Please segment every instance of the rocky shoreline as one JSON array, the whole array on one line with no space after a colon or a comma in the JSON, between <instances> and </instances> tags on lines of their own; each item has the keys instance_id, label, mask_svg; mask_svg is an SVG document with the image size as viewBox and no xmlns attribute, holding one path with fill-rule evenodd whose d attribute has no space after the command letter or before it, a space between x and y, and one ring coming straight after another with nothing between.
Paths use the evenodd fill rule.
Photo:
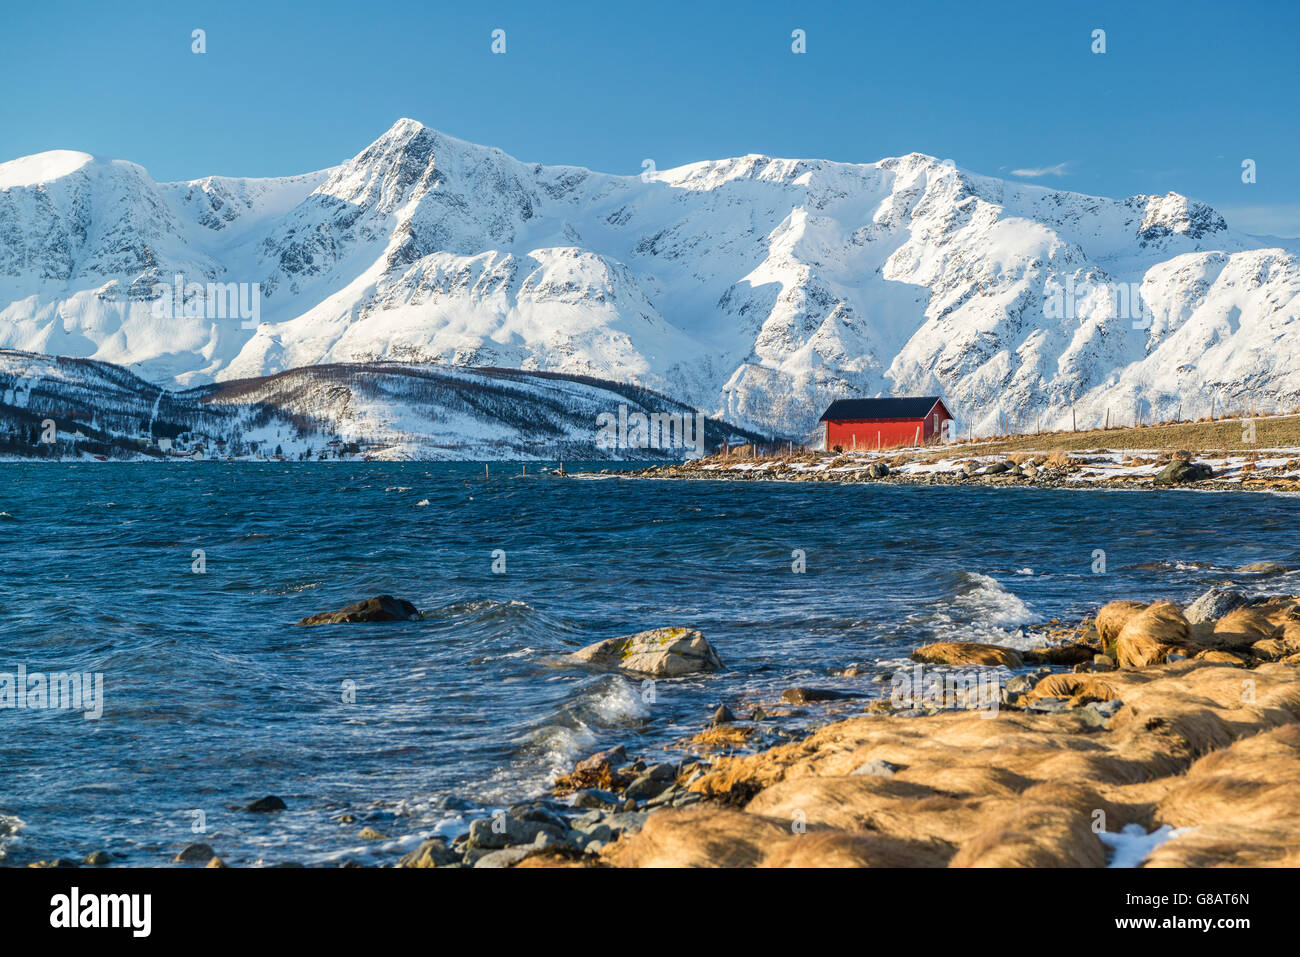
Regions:
<instances>
[{"instance_id":1,"label":"rocky shoreline","mask_svg":"<svg viewBox=\"0 0 1300 957\"><path fill-rule=\"evenodd\" d=\"M893 675L889 697L796 688L737 717L726 704L684 748L689 755L676 764L635 761L620 745L590 756L557 781L552 798L519 804L477 821L456 840L429 839L399 863L405 867L875 866L1104 866L1124 847L1140 847L1144 866L1296 866L1300 859L1300 611L1300 596L1255 597L1214 589L1184 609L1170 602L1111 602L1091 620L1048 628L1049 645L1024 653L994 645L947 641L914 650L915 669ZM828 722L810 734L774 746L741 752L771 722L799 708L826 706Z\"/></svg>"},{"instance_id":2,"label":"rocky shoreline","mask_svg":"<svg viewBox=\"0 0 1300 957\"><path fill-rule=\"evenodd\" d=\"M1234 490L1300 492L1300 449L1275 449L1245 454L1215 453L1197 458L1185 451L1137 451L1100 448L1079 452L1024 453L1001 454L982 451L976 446L884 452L797 452L775 457L749 457L733 454L621 472L603 469L600 473L634 478L757 481L861 483L1091 489L1128 489L1191 488L1220 491Z\"/></svg>"},{"instance_id":3,"label":"rocky shoreline","mask_svg":"<svg viewBox=\"0 0 1300 957\"><path fill-rule=\"evenodd\" d=\"M872 866L1103 866L1136 848L1144 866L1296 866L1300 861L1300 596L1247 594L1214 587L1192 603L1113 601L1080 623L1052 621L1033 629L1046 643L1028 650L970 642L938 642L913 649L911 666L886 674L850 665L839 676L864 679L860 692L791 686L774 700L722 702L699 733L671 745L677 761L639 759L619 744L592 755L553 782L551 795L518 803L472 821L452 840L431 836L387 867ZM662 628L602 641L564 656L564 664L656 681L717 671L726 667L700 631ZM383 595L301 621L303 625L404 620L414 605ZM227 867L210 845L196 842L181 849L172 862L192 866ZM271 795L234 810L266 814L286 809L284 800ZM32 867L112 864L112 856L96 850L83 861L40 861ZM389 840L374 828L360 827L360 841ZM807 720L810 730L790 730L795 718ZM361 824L346 813L338 823Z\"/></svg>"}]
</instances>

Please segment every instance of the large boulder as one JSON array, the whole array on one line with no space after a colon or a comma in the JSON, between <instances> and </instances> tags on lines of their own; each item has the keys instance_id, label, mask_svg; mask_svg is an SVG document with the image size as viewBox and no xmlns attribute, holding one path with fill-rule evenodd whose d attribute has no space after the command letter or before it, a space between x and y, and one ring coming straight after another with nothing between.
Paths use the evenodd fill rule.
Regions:
<instances>
[{"instance_id":1,"label":"large boulder","mask_svg":"<svg viewBox=\"0 0 1300 957\"><path fill-rule=\"evenodd\" d=\"M599 667L611 668L634 674L656 677L672 677L716 671L724 667L717 653L699 631L680 627L666 627L597 642L569 655L570 660Z\"/></svg>"},{"instance_id":2,"label":"large boulder","mask_svg":"<svg viewBox=\"0 0 1300 957\"><path fill-rule=\"evenodd\" d=\"M1247 604L1247 598L1239 592L1214 586L1210 588L1185 609L1184 614L1189 623L1194 625L1209 621L1216 621L1234 610Z\"/></svg>"},{"instance_id":3,"label":"large boulder","mask_svg":"<svg viewBox=\"0 0 1300 957\"><path fill-rule=\"evenodd\" d=\"M1208 465L1175 458L1154 477L1154 485L1161 486L1183 484L1205 480L1213 477L1213 469Z\"/></svg>"},{"instance_id":4,"label":"large boulder","mask_svg":"<svg viewBox=\"0 0 1300 957\"><path fill-rule=\"evenodd\" d=\"M350 605L336 611L323 613L307 617L298 622L298 625L320 625L324 624L382 622L419 620L420 615L418 610L412 603L387 595L379 595Z\"/></svg>"}]
</instances>

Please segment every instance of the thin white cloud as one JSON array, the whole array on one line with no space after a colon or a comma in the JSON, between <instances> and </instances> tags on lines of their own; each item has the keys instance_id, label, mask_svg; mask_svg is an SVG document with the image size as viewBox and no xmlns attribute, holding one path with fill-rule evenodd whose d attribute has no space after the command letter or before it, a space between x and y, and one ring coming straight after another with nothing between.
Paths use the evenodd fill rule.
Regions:
<instances>
[{"instance_id":1,"label":"thin white cloud","mask_svg":"<svg viewBox=\"0 0 1300 957\"><path fill-rule=\"evenodd\" d=\"M1016 169L1011 171L1012 175L1029 178L1037 178L1047 176L1061 177L1068 173L1069 162L1063 162L1050 166L1032 168Z\"/></svg>"},{"instance_id":2,"label":"thin white cloud","mask_svg":"<svg viewBox=\"0 0 1300 957\"><path fill-rule=\"evenodd\" d=\"M1272 237L1290 239L1300 238L1300 203L1281 203L1270 205L1215 205L1215 209L1223 215L1230 228L1261 237Z\"/></svg>"}]
</instances>

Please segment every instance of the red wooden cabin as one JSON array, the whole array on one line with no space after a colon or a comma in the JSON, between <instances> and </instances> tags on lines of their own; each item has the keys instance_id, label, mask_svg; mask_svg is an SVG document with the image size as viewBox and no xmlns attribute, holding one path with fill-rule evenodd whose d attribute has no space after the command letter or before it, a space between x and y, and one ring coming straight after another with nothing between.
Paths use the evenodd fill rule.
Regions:
<instances>
[{"instance_id":1,"label":"red wooden cabin","mask_svg":"<svg viewBox=\"0 0 1300 957\"><path fill-rule=\"evenodd\" d=\"M943 423L954 418L941 399L936 396L924 397L897 397L866 399L844 399L833 402L820 419L826 427L826 448L865 449L920 445L943 436Z\"/></svg>"}]
</instances>

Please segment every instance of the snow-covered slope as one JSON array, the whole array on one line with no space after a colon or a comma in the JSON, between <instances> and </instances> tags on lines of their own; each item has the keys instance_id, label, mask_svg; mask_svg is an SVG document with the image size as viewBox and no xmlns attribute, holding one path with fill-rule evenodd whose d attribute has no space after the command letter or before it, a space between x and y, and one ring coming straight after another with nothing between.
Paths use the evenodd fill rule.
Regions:
<instances>
[{"instance_id":1,"label":"snow-covered slope","mask_svg":"<svg viewBox=\"0 0 1300 957\"><path fill-rule=\"evenodd\" d=\"M693 410L669 398L635 386L561 374L500 369L457 368L398 362L319 364L266 377L231 381L177 392L154 385L119 366L95 361L0 350L0 458L127 458L175 456L287 460L366 456L379 460L679 460L688 456L687 445L701 453L759 438L713 420L695 421ZM689 433L675 432L649 448L607 442L615 433L602 429L602 415L618 418L621 410L634 424L636 414L692 417Z\"/></svg>"},{"instance_id":2,"label":"snow-covered slope","mask_svg":"<svg viewBox=\"0 0 1300 957\"><path fill-rule=\"evenodd\" d=\"M0 346L121 362L148 379L183 386L265 375L310 364L385 359L558 371L644 385L734 422L788 435L805 434L833 397L938 391L976 433L1007 425L1060 424L1074 407L1080 426L1094 424L1110 407L1118 420L1130 419L1139 400L1147 419L1227 405L1300 402L1300 267L1293 252L1232 231L1213 209L1175 193L1111 200L981 177L917 153L864 165L745 156L629 177L529 164L403 119L356 157L333 169L293 178L157 184L138 166L64 151L0 164ZM243 330L237 318L153 318L152 286L181 272L188 281L257 283L262 326ZM1086 283L1140 288L1150 321L1119 315L1108 295L1077 301L1067 293Z\"/></svg>"}]
</instances>

